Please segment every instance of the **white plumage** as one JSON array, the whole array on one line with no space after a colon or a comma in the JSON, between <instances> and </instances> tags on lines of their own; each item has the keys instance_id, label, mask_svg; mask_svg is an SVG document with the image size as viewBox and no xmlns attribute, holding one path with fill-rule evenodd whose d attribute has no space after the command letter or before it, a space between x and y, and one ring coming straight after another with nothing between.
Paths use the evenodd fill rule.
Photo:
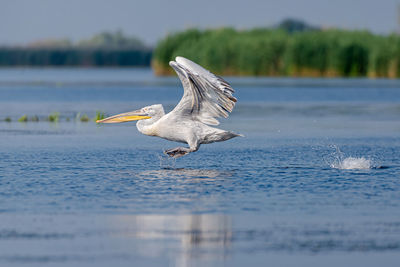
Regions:
<instances>
[{"instance_id":1,"label":"white plumage","mask_svg":"<svg viewBox=\"0 0 400 267\"><path fill-rule=\"evenodd\" d=\"M138 110L117 115L98 121L100 123L114 123L137 120L137 127L140 132L146 135L153 136L157 136L168 140L180 142L189 144L189 148L181 147L166 150L165 153L173 157L179 157L198 150L199 146L202 144L224 141L241 135L232 132L223 130L210 126L219 124L217 118L222 117L226 118L233 109L237 100L233 96L234 90L225 80L220 77L213 74L197 64L183 57L177 57L175 61L171 61L169 64L176 72L183 85L184 91L183 97L174 109L166 115L161 104L149 106Z\"/></svg>"}]
</instances>

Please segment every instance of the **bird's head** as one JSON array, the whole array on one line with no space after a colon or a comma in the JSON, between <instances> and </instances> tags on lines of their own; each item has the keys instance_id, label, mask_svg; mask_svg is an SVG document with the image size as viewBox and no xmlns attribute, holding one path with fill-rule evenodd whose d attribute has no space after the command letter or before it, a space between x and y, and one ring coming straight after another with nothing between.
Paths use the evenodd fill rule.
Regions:
<instances>
[{"instance_id":1,"label":"bird's head","mask_svg":"<svg viewBox=\"0 0 400 267\"><path fill-rule=\"evenodd\" d=\"M163 116L164 114L164 110L162 105L160 104L153 104L155 105L147 106L141 109L142 111L152 118L155 117Z\"/></svg>"},{"instance_id":2,"label":"bird's head","mask_svg":"<svg viewBox=\"0 0 400 267\"><path fill-rule=\"evenodd\" d=\"M157 104L149 106L148 106L141 108L141 109L112 116L101 120L98 120L95 122L100 123L118 123L125 122L142 120L147 119L157 118L157 119L164 115L164 110L161 104Z\"/></svg>"}]
</instances>

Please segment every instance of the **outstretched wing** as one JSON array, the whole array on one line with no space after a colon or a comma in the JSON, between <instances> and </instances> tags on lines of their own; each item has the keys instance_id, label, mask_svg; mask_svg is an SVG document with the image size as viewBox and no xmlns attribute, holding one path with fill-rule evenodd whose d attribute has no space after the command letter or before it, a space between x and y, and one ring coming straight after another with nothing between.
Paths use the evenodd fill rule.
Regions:
<instances>
[{"instance_id":1,"label":"outstretched wing","mask_svg":"<svg viewBox=\"0 0 400 267\"><path fill-rule=\"evenodd\" d=\"M228 117L230 112L232 111L237 100L233 96L234 90L230 85L230 84L220 77L213 74L197 64L183 57L177 57L175 61L171 61L169 64L176 72L182 83L184 89L184 93L182 98L172 112L184 116L191 116L192 119L197 120L210 125L218 125L219 123L216 118L221 117Z\"/></svg>"}]
</instances>

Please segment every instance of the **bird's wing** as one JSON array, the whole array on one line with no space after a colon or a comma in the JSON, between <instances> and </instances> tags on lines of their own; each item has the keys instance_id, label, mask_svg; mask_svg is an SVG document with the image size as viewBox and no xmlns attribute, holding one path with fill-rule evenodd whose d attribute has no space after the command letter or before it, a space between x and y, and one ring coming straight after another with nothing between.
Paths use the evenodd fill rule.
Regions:
<instances>
[{"instance_id":1,"label":"bird's wing","mask_svg":"<svg viewBox=\"0 0 400 267\"><path fill-rule=\"evenodd\" d=\"M233 97L234 89L222 78L212 73L195 63L183 57L177 57L175 61L171 61L170 65L176 72L182 83L184 89L184 93L182 98L172 112L181 116L190 116L192 119L197 120L210 125L218 125L219 123L216 118L221 117L228 117L230 112L232 111L237 100Z\"/></svg>"}]
</instances>

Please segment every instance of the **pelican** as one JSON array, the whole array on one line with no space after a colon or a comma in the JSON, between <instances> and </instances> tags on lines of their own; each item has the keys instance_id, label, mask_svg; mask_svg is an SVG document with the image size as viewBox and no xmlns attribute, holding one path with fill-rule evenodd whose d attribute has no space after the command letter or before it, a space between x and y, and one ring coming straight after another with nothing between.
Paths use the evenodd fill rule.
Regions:
<instances>
[{"instance_id":1,"label":"pelican","mask_svg":"<svg viewBox=\"0 0 400 267\"><path fill-rule=\"evenodd\" d=\"M180 79L184 89L183 97L174 109L170 112L165 114L162 104L157 104L149 106L133 111L116 115L97 121L97 123L117 123L133 121L137 121L137 129L143 134L150 136L156 136L169 140L188 144L189 147L178 147L166 150L164 153L172 157L177 158L198 150L201 144L225 141L238 136L243 136L232 132L219 129L209 125L219 125L218 117L228 117L230 112L232 111L237 100L232 94L234 91L230 84L220 77L213 74L199 65L183 57L176 57L175 61L170 61L169 64L175 71Z\"/></svg>"}]
</instances>

